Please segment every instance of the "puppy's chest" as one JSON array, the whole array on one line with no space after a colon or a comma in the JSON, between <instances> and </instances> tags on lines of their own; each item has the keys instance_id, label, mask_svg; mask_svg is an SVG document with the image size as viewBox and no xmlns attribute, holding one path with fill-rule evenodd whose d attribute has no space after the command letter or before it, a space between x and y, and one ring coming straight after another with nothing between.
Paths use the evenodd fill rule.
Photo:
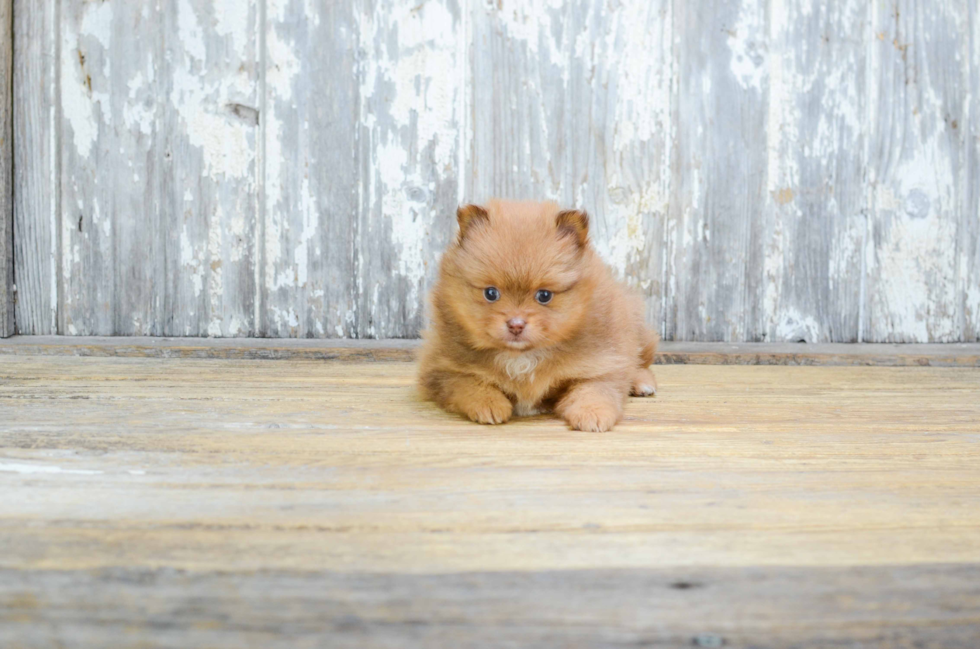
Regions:
<instances>
[{"instance_id":1,"label":"puppy's chest","mask_svg":"<svg viewBox=\"0 0 980 649\"><path fill-rule=\"evenodd\" d=\"M535 404L541 401L556 383L554 360L539 352L529 352L524 354L515 355L503 354L497 357L495 367L498 381L503 390L516 396L519 401Z\"/></svg>"}]
</instances>

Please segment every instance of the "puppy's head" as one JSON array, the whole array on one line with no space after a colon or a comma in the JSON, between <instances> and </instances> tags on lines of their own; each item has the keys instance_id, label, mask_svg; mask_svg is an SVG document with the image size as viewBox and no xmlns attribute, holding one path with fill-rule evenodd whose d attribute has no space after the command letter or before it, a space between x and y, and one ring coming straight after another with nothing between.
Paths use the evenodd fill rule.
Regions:
<instances>
[{"instance_id":1,"label":"puppy's head","mask_svg":"<svg viewBox=\"0 0 980 649\"><path fill-rule=\"evenodd\" d=\"M451 311L453 318L466 332L470 344L479 349L497 349L517 352L550 347L574 336L587 312L592 286L589 270L591 258L588 236L588 217L585 212L574 210L561 211L555 203L520 203L491 201L484 207L468 205L458 209L459 236L446 255L443 267L443 303Z\"/></svg>"}]
</instances>

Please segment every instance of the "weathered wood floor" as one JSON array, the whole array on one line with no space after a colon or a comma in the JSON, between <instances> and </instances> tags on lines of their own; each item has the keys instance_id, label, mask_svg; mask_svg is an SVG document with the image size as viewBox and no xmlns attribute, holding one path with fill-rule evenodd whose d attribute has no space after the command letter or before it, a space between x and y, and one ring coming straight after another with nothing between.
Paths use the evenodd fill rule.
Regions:
<instances>
[{"instance_id":1,"label":"weathered wood floor","mask_svg":"<svg viewBox=\"0 0 980 649\"><path fill-rule=\"evenodd\" d=\"M980 647L980 370L967 368L660 366L660 396L630 403L626 420L612 434L582 434L544 416L492 428L469 424L416 399L412 363L66 357L0 355L0 647L477 647L715 646L736 647Z\"/></svg>"}]
</instances>

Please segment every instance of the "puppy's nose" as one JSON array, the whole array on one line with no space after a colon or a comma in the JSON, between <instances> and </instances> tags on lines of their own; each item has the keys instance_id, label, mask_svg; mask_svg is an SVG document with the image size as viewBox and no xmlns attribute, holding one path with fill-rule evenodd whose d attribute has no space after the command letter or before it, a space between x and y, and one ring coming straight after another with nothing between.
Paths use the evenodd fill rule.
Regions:
<instances>
[{"instance_id":1,"label":"puppy's nose","mask_svg":"<svg viewBox=\"0 0 980 649\"><path fill-rule=\"evenodd\" d=\"M511 334L515 335L520 335L523 331L525 327L526 323L524 319L518 318L513 318L507 321L507 327Z\"/></svg>"}]
</instances>

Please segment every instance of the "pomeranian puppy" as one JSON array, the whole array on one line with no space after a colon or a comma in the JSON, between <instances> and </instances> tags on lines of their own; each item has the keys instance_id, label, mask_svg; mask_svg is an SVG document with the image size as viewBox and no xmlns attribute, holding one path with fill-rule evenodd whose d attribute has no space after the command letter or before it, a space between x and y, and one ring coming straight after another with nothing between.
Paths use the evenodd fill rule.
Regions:
<instances>
[{"instance_id":1,"label":"pomeranian puppy","mask_svg":"<svg viewBox=\"0 0 980 649\"><path fill-rule=\"evenodd\" d=\"M585 211L561 210L553 203L491 201L484 207L469 205L457 209L459 235L442 258L438 280L431 293L431 325L425 333L420 358L420 387L425 396L447 410L484 424L501 424L516 416L554 411L576 430L599 432L609 430L621 419L627 395L645 396L656 393L656 381L649 368L654 358L658 336L644 324L642 300L617 281L589 242L589 220Z\"/></svg>"}]
</instances>

